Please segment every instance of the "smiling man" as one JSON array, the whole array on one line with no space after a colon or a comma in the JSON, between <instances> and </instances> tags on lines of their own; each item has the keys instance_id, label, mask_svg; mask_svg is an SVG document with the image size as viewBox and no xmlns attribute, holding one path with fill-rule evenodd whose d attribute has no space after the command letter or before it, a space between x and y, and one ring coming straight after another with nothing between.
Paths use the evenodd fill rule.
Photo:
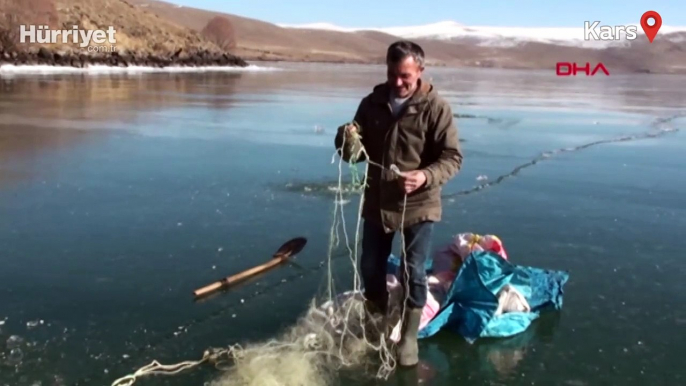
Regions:
<instances>
[{"instance_id":1,"label":"smiling man","mask_svg":"<svg viewBox=\"0 0 686 386\"><path fill-rule=\"evenodd\" d=\"M370 162L362 214L364 221L362 241L361 272L368 311L382 332L387 333L388 292L386 286L387 260L391 252L395 233L402 228L405 241L405 251L401 269L406 305L398 351L398 361L401 366L412 366L418 363L417 334L428 291L424 264L429 253L434 222L440 221L442 214L441 187L461 169L463 157L459 146L458 135L450 105L437 92L431 83L422 79L425 59L423 49L412 41L398 41L389 47L387 53L387 81L374 87L372 92L361 100L352 124L340 126L334 143L344 160L352 163L366 160L363 155L358 157L360 148L364 147ZM397 165L400 175L391 171L391 165Z\"/></svg>"}]
</instances>

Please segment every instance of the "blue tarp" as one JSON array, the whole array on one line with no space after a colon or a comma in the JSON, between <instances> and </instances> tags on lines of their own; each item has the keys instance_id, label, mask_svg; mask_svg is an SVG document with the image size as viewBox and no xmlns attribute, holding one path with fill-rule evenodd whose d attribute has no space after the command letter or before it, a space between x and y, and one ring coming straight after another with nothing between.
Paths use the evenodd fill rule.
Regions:
<instances>
[{"instance_id":1,"label":"blue tarp","mask_svg":"<svg viewBox=\"0 0 686 386\"><path fill-rule=\"evenodd\" d=\"M569 277L567 272L515 265L493 252L479 251L471 254L466 258L456 276L438 313L419 333L419 338L427 338L444 329L448 329L462 335L470 344L482 337L508 337L524 332L535 319L545 310L560 310L563 302L563 288ZM498 307L497 293L507 284L513 286L526 298L531 308L531 312L510 312L495 316L495 312ZM398 275L399 259L393 255L389 257L388 272ZM426 266L431 273L431 258Z\"/></svg>"}]
</instances>

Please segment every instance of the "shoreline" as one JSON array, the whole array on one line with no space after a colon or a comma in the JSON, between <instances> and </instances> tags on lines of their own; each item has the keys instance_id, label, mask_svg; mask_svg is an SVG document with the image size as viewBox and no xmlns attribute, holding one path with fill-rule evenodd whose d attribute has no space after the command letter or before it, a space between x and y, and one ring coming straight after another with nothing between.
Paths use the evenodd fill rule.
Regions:
<instances>
[{"instance_id":1,"label":"shoreline","mask_svg":"<svg viewBox=\"0 0 686 386\"><path fill-rule=\"evenodd\" d=\"M131 53L127 52L97 53L86 53L62 52L42 47L34 51L7 52L0 49L0 73L14 73L19 74L61 72L78 72L92 69L106 71L145 71L149 72L160 71L224 71L247 70L272 70L276 68L261 67L260 63L315 64L356 66L384 66L382 61L335 58L328 59L320 58L295 58L269 57L249 55L245 58L234 54L201 50L187 53L180 49L173 54ZM471 65L441 62L428 64L430 67L447 69L506 70L525 72L554 71L554 67L549 68L543 67L512 66L504 67ZM616 70L612 73L619 75L686 75L686 70L670 72ZM581 73L577 78L586 78Z\"/></svg>"},{"instance_id":2,"label":"shoreline","mask_svg":"<svg viewBox=\"0 0 686 386\"><path fill-rule=\"evenodd\" d=\"M126 68L131 67L146 67L160 69L178 67L221 67L244 68L249 67L249 63L242 58L229 53L213 52L202 50L186 53L181 49L170 55L157 54L147 52L121 53L117 52L105 53L86 53L60 52L42 47L33 51L15 51L9 52L0 50L0 67L5 65L18 66L47 66L79 69L83 69L93 66L101 66Z\"/></svg>"}]
</instances>

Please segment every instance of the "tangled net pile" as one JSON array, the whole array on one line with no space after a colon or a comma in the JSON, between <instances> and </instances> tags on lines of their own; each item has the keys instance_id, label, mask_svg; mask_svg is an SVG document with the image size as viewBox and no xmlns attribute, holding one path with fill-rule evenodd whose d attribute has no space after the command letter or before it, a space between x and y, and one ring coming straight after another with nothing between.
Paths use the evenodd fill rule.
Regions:
<instances>
[{"instance_id":1,"label":"tangled net pile","mask_svg":"<svg viewBox=\"0 0 686 386\"><path fill-rule=\"evenodd\" d=\"M278 338L250 344L246 346L234 345L227 348L207 350L200 360L183 362L172 365L164 365L155 361L131 374L116 380L111 386L131 386L141 377L156 374L173 375L207 362L226 372L208 385L215 386L247 386L270 385L290 386L311 385L327 385L333 381L337 371L343 368L357 368L371 371L378 378L386 379L393 371L396 365L393 353L393 342L389 340L385 331L371 331L361 292L362 283L358 271L358 246L360 242L360 222L369 165L384 167L371 161L359 141L359 136L356 132L352 138L360 145L358 153L353 155L353 162L365 154L366 162L364 176L360 179L356 161L349 164L352 174L354 190L361 192L354 241L350 240L346 227L344 214L343 159L338 157L338 182L327 259L327 289L319 304L316 298L311 302L307 312L290 328ZM342 229L354 273L352 289L339 295L334 292L334 282L332 270L332 253L340 244L339 228ZM342 145L332 157L332 164L345 146L345 135ZM402 311L395 311L395 323L402 315ZM401 242L404 251L404 238L401 231Z\"/></svg>"}]
</instances>

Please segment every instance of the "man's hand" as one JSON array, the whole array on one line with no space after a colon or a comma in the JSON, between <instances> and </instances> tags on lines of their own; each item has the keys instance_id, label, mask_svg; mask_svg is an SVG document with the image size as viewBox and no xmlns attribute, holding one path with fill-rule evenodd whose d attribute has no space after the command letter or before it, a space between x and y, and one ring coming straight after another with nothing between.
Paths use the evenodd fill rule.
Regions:
<instances>
[{"instance_id":1,"label":"man's hand","mask_svg":"<svg viewBox=\"0 0 686 386\"><path fill-rule=\"evenodd\" d=\"M356 133L358 133L358 129L357 128L354 124L350 123L347 124L343 125L342 124L339 128L348 139L354 138Z\"/></svg>"},{"instance_id":2,"label":"man's hand","mask_svg":"<svg viewBox=\"0 0 686 386\"><path fill-rule=\"evenodd\" d=\"M400 173L399 183L404 190L406 194L410 194L421 187L426 183L427 178L424 172L420 170L414 170L416 171L404 172Z\"/></svg>"},{"instance_id":3,"label":"man's hand","mask_svg":"<svg viewBox=\"0 0 686 386\"><path fill-rule=\"evenodd\" d=\"M354 124L348 124L345 128L346 141L352 142L357 141L359 141L360 137L360 131L358 127Z\"/></svg>"}]
</instances>

